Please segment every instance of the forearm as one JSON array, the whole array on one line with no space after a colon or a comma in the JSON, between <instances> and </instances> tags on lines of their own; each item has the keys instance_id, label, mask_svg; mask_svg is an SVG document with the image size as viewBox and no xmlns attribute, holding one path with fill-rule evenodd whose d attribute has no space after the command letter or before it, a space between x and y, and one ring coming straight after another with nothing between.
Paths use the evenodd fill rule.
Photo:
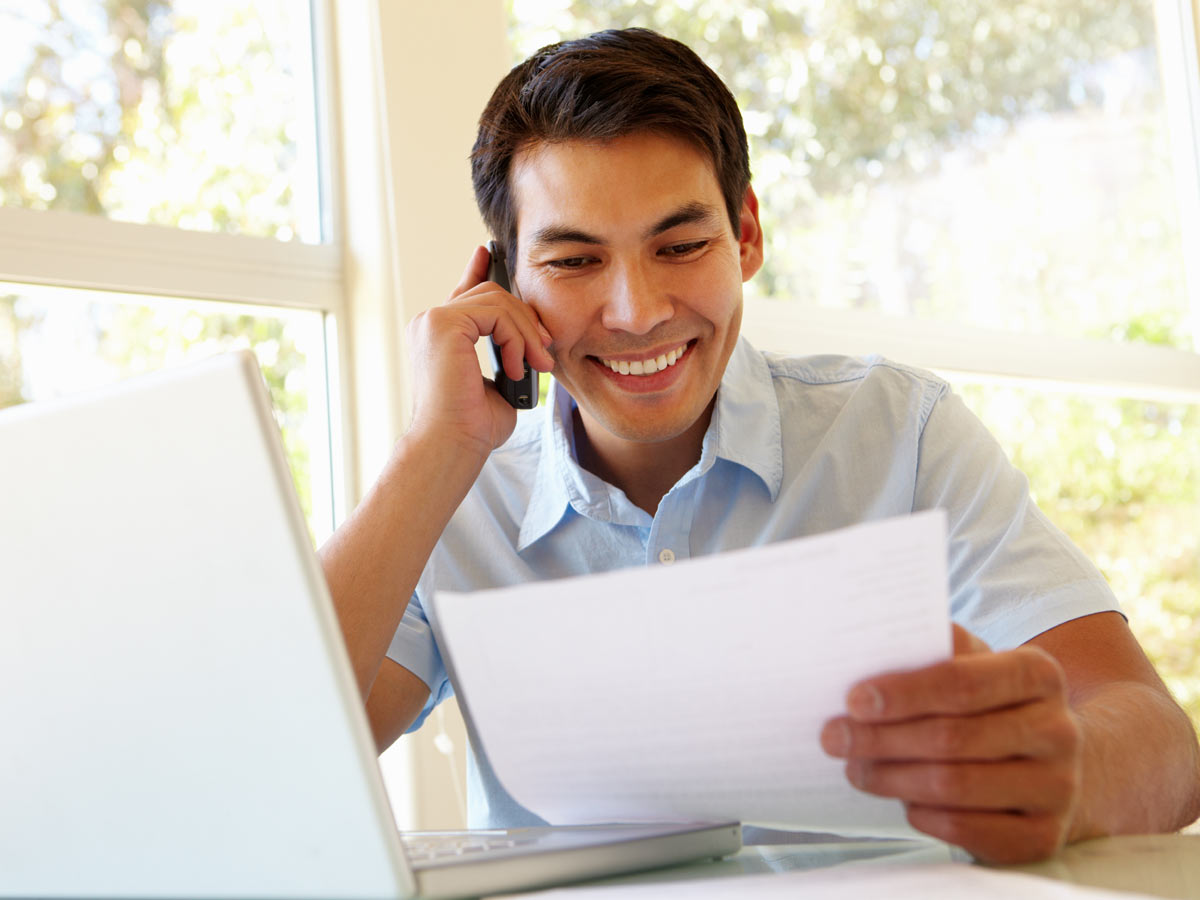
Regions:
<instances>
[{"instance_id":1,"label":"forearm","mask_svg":"<svg viewBox=\"0 0 1200 900\"><path fill-rule=\"evenodd\" d=\"M345 522L320 550L320 557L361 694L365 699L369 694L392 637L436 543L450 519L478 475L486 458L451 441L409 436L400 439L376 484Z\"/></svg>"},{"instance_id":2,"label":"forearm","mask_svg":"<svg viewBox=\"0 0 1200 900\"><path fill-rule=\"evenodd\" d=\"M1080 801L1071 827L1070 840L1117 834L1166 832L1182 828L1200 817L1200 757L1195 730L1187 716L1162 687L1137 682L1116 682L1099 687L1084 697L1071 698L1081 728L1082 778Z\"/></svg>"}]
</instances>

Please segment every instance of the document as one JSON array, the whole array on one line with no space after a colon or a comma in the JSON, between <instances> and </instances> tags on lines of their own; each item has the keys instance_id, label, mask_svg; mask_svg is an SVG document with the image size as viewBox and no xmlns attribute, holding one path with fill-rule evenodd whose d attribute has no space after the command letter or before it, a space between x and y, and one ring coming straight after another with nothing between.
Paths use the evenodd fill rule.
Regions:
<instances>
[{"instance_id":1,"label":"document","mask_svg":"<svg viewBox=\"0 0 1200 900\"><path fill-rule=\"evenodd\" d=\"M500 781L517 801L552 824L719 820L844 833L911 834L899 802L861 794L845 780L842 762L825 756L818 743L824 721L843 712L846 692L858 680L879 673L928 665L952 654L947 592L947 542L944 512L932 511L807 538L676 563L464 594L438 593L430 609L441 650L467 718Z\"/></svg>"}]
</instances>

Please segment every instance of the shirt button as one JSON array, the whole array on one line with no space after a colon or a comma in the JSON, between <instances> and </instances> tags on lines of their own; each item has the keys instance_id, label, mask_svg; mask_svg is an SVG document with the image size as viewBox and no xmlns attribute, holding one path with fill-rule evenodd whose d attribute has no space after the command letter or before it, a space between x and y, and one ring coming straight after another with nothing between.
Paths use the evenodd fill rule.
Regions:
<instances>
[{"instance_id":1,"label":"shirt button","mask_svg":"<svg viewBox=\"0 0 1200 900\"><path fill-rule=\"evenodd\" d=\"M661 564L670 565L675 561L675 553L670 549L662 549L658 555L658 558Z\"/></svg>"}]
</instances>

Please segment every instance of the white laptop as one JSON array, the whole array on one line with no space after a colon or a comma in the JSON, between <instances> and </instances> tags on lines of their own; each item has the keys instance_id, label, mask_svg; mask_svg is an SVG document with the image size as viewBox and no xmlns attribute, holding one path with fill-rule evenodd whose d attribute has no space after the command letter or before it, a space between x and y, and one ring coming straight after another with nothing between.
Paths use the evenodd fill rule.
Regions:
<instances>
[{"instance_id":1,"label":"white laptop","mask_svg":"<svg viewBox=\"0 0 1200 900\"><path fill-rule=\"evenodd\" d=\"M262 380L252 354L240 353L132 380L95 393L0 411L0 897L444 897L491 893L729 854L741 844L737 824L517 830L459 841L453 862L407 856L383 788L369 731L321 572L299 510ZM488 836L502 848L476 851Z\"/></svg>"}]
</instances>

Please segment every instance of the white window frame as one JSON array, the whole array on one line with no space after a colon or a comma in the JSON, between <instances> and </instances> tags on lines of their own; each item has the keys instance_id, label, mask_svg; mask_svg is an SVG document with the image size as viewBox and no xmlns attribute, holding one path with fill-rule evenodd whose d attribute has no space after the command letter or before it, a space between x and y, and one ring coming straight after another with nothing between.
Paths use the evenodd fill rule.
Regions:
<instances>
[{"instance_id":1,"label":"white window frame","mask_svg":"<svg viewBox=\"0 0 1200 900\"><path fill-rule=\"evenodd\" d=\"M410 416L404 325L418 313L444 301L457 282L473 247L487 239L472 194L467 159L478 117L489 95L510 64L502 0L456 0L452 5L396 3L392 0L319 0L331 26L320 30L331 36L329 70L335 71L338 146L331 150L343 173L336 211L341 223L344 296L341 336L347 484L351 505L361 497L381 468ZM430 726L395 744L380 760L397 821L401 828L440 827L462 824L461 779L464 742L460 718L445 714L457 744L449 766Z\"/></svg>"}]
</instances>

